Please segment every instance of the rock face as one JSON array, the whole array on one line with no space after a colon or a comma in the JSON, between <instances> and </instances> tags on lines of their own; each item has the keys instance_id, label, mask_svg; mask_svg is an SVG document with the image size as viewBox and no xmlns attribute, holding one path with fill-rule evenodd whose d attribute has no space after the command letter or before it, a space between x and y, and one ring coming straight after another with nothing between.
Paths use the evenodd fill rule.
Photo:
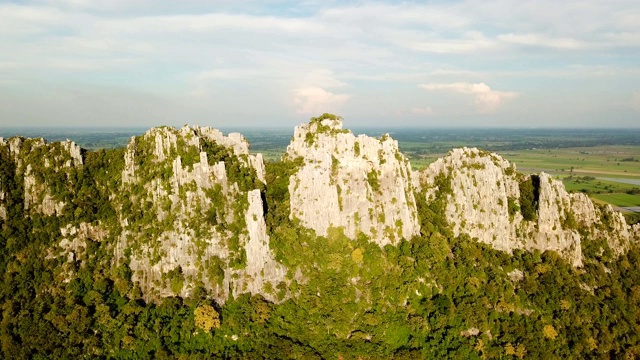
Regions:
<instances>
[{"instance_id":1,"label":"rock face","mask_svg":"<svg viewBox=\"0 0 640 360\"><path fill-rule=\"evenodd\" d=\"M631 238L624 217L609 206L601 208L595 206L585 194L568 194L561 182L552 179L548 174L542 173L538 176L525 176L517 174L514 166L497 155L474 149L463 148L453 150L445 157L433 163L419 174L420 181L426 192L427 201L432 201L438 192L438 178L451 186L451 192L447 194L446 217L456 236L464 233L497 249L509 252L515 249L555 250L577 267L582 265L582 242L605 237L610 247L616 255L627 249ZM532 179L537 205L534 218L525 219L521 210L521 183Z\"/></svg>"},{"instance_id":2,"label":"rock face","mask_svg":"<svg viewBox=\"0 0 640 360\"><path fill-rule=\"evenodd\" d=\"M108 234L106 230L101 225L94 225L90 223L82 222L77 226L74 226L70 224L60 229L62 238L58 245L61 251L59 255L67 258L67 262L71 263L83 259L87 257L86 251L88 241L101 242Z\"/></svg>"},{"instance_id":3,"label":"rock face","mask_svg":"<svg viewBox=\"0 0 640 360\"><path fill-rule=\"evenodd\" d=\"M131 140L126 150L122 190L128 200L122 203L118 212L123 230L116 252L117 261L128 261L133 274L132 280L139 282L141 290L147 299L176 295L189 296L196 286L201 286L220 302L224 302L231 293L260 293L272 301L277 301L274 295L263 290L268 282L274 287L284 280L285 268L274 260L269 248L260 190L254 188L264 182L264 167L261 156L249 155L248 143L239 133L225 137L218 130L202 127L184 127L179 130L164 127L152 129L142 136ZM232 180L229 174L235 174Z\"/></svg>"},{"instance_id":4,"label":"rock face","mask_svg":"<svg viewBox=\"0 0 640 360\"><path fill-rule=\"evenodd\" d=\"M83 266L98 255L106 257L101 265L126 273L123 278L138 284L143 297L151 302L173 295L188 297L201 288L222 304L232 294L260 294L273 302L283 301L290 278L305 281L299 269L288 269L275 260L266 226L262 192L265 188L265 170L262 155L250 155L248 142L237 132L224 137L220 131L206 127L184 127L180 129L159 127L131 139L126 149L85 153L71 141L48 143L42 139L0 139L0 229L11 215L23 213L27 221L26 231L39 236L45 258L57 258L63 263L59 279L70 282L78 265ZM546 174L532 175L517 174L514 166L497 155L474 149L456 149L421 172L412 173L410 163L398 150L398 144L387 135L377 139L343 130L341 118L322 116L298 127L282 161L294 161L297 167L289 179L290 218L326 237L330 228L341 228L351 240L363 235L382 247L421 233L417 204L439 204L455 235L464 234L509 253L516 249L555 250L577 267L584 261L583 250L593 243L605 247L603 239L615 255L625 252L631 241L640 241L640 225L628 228L622 215L608 206L595 206L585 194L568 194L561 183Z\"/></svg>"},{"instance_id":5,"label":"rock face","mask_svg":"<svg viewBox=\"0 0 640 360\"><path fill-rule=\"evenodd\" d=\"M8 156L2 161L12 161L15 167L15 171L23 180L22 186L24 190L23 196L25 209L30 211L48 216L54 215L61 216L66 203L63 199L73 194L73 190L61 183L68 181L76 170L82 167L83 161L80 148L70 140L48 144L44 139L26 139L15 137L6 142L2 140L0 144ZM0 209L0 218L6 218L6 208L2 205ZM0 202L3 202L6 196L6 192L0 190Z\"/></svg>"},{"instance_id":6,"label":"rock face","mask_svg":"<svg viewBox=\"0 0 640 360\"><path fill-rule=\"evenodd\" d=\"M630 231L633 239L636 243L640 243L640 223L633 225Z\"/></svg>"},{"instance_id":7,"label":"rock face","mask_svg":"<svg viewBox=\"0 0 640 360\"><path fill-rule=\"evenodd\" d=\"M7 194L6 189L6 185L2 177L0 177L0 220L6 220L7 215L7 211L5 203ZM1 161L10 161L8 154L8 145L4 138L0 137L0 154L4 156L0 160Z\"/></svg>"},{"instance_id":8,"label":"rock face","mask_svg":"<svg viewBox=\"0 0 640 360\"><path fill-rule=\"evenodd\" d=\"M386 135L380 140L363 135L355 136L349 131L342 129L342 118L332 119L315 119L310 123L296 127L292 141L286 150L285 159L303 158L303 164L290 179L290 217L300 220L303 226L313 229L319 235L325 236L330 227L343 227L346 235L354 240L360 231L380 245L393 244L403 238L409 239L420 232L411 178L411 168L409 162L398 150L397 142Z\"/></svg>"},{"instance_id":9,"label":"rock face","mask_svg":"<svg viewBox=\"0 0 640 360\"><path fill-rule=\"evenodd\" d=\"M6 194L4 191L0 191L0 220L6 220L7 215L6 212L6 206L4 205Z\"/></svg>"}]
</instances>

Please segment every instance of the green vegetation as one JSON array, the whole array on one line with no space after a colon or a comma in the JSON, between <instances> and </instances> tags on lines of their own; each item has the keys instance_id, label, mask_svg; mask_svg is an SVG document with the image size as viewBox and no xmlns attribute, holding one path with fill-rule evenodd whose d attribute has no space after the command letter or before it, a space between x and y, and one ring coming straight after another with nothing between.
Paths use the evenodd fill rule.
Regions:
<instances>
[{"instance_id":1,"label":"green vegetation","mask_svg":"<svg viewBox=\"0 0 640 360\"><path fill-rule=\"evenodd\" d=\"M323 120L337 120L340 118L336 115L327 113L323 113L321 116L315 117L310 118L310 122L313 123L319 123Z\"/></svg>"},{"instance_id":2,"label":"green vegetation","mask_svg":"<svg viewBox=\"0 0 640 360\"><path fill-rule=\"evenodd\" d=\"M378 177L378 174L376 170L372 170L372 171L367 172L367 180L370 187L373 191L373 192L378 193L380 192L380 185Z\"/></svg>"},{"instance_id":3,"label":"green vegetation","mask_svg":"<svg viewBox=\"0 0 640 360\"><path fill-rule=\"evenodd\" d=\"M510 197L507 198L508 204L508 212L510 219L511 222L513 222L515 215L519 210L520 212L520 207L514 198Z\"/></svg>"},{"instance_id":4,"label":"green vegetation","mask_svg":"<svg viewBox=\"0 0 640 360\"><path fill-rule=\"evenodd\" d=\"M598 179L592 176L569 176L561 178L565 186L568 191L583 192L589 194L622 193L626 193L632 195L636 195L640 194L640 186L638 185L627 184L620 182Z\"/></svg>"},{"instance_id":5,"label":"green vegetation","mask_svg":"<svg viewBox=\"0 0 640 360\"><path fill-rule=\"evenodd\" d=\"M272 250L287 269L287 284L267 284L264 289L277 295L281 302L271 303L259 295L233 294L224 304L213 301L198 279L189 279L180 267L167 271L163 279L176 294L190 283L190 296L146 301L129 265L143 243L153 243L161 232L172 227L176 218L157 219L157 208L166 204L152 202L143 184L122 184L124 149L84 152L84 167L43 167L44 160L66 162L55 145L39 151L29 145L24 152L40 185L45 180L56 198L67 200L61 216L46 216L25 207L23 174L5 147L0 147L0 191L6 194L7 218L0 221L0 274L0 303L3 315L0 324L0 357L5 359L136 358L301 358L305 359L430 358L500 359L505 358L637 358L640 354L640 250L637 245L617 259L604 239L583 239L584 268L574 269L555 252L515 251L512 256L462 235L456 237L444 216L451 190L451 179L441 174L430 188L415 196L421 228L420 235L384 248L372 243L362 233L354 241L346 237L342 228L331 228L325 237L318 236L289 218L289 181L302 161L298 159L266 163L265 216ZM246 225L242 220L227 221L228 214L243 220L244 201L229 202L222 186L213 186L207 194L211 211L198 211L190 221L194 231L209 225L236 235L229 238L230 260L212 257L202 262L202 271L209 281L224 286L224 269L242 266L246 256L238 237ZM69 260L59 247L62 226L82 222L103 226L108 234L99 241L87 240L85 250L77 250ZM203 145L212 165L224 160L228 176L243 191L259 185L240 160L217 146ZM171 163L150 160L150 145L139 139L136 159L140 181L155 181L166 190ZM520 211L525 218L536 216L538 177L525 177L520 185L521 199L507 198L510 216ZM127 217L135 239L115 267L114 248L123 231L119 216ZM192 150L182 150L185 162L195 164ZM575 220L567 216L562 226L573 227ZM192 188L185 184L177 195L181 197ZM204 229L196 240L209 239ZM521 280L512 274L522 271Z\"/></svg>"},{"instance_id":6,"label":"green vegetation","mask_svg":"<svg viewBox=\"0 0 640 360\"><path fill-rule=\"evenodd\" d=\"M535 221L537 217L539 194L539 176L532 175L527 177L519 183L520 197L520 210L524 219L530 221Z\"/></svg>"},{"instance_id":7,"label":"green vegetation","mask_svg":"<svg viewBox=\"0 0 640 360\"><path fill-rule=\"evenodd\" d=\"M622 207L636 207L640 206L640 196L627 194L593 194L592 197L605 203L607 203Z\"/></svg>"},{"instance_id":8,"label":"green vegetation","mask_svg":"<svg viewBox=\"0 0 640 360\"><path fill-rule=\"evenodd\" d=\"M318 117L312 117L310 120L310 124L314 125L317 129L313 132L308 132L305 136L305 143L309 146L314 145L316 140L316 134L321 133L337 134L340 133L348 133L349 131L345 129L343 130L335 129L327 125L323 125L322 122L324 120L338 120L342 118L332 114L325 113Z\"/></svg>"},{"instance_id":9,"label":"green vegetation","mask_svg":"<svg viewBox=\"0 0 640 360\"><path fill-rule=\"evenodd\" d=\"M233 150L220 144L210 141L205 141L201 139L200 144L202 151L207 153L207 157L209 165L212 166L220 162L224 162L226 172L228 179L231 183L237 183L241 191L245 192L254 189L260 189L264 186L258 179L255 169L246 165L241 160L239 157L233 154Z\"/></svg>"}]
</instances>

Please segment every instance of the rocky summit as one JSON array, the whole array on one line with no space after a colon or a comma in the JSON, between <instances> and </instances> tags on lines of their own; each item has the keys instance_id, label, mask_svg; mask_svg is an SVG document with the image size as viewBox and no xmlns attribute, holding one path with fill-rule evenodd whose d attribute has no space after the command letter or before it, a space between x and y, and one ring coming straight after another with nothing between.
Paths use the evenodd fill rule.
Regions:
<instances>
[{"instance_id":1,"label":"rocky summit","mask_svg":"<svg viewBox=\"0 0 640 360\"><path fill-rule=\"evenodd\" d=\"M627 250L632 237L623 216L608 206L596 206L584 193L568 193L561 182L544 173L528 175L517 173L515 166L498 155L473 148L463 148L450 151L448 155L436 161L419 173L420 182L428 202L439 196L444 196L446 200L446 216L456 236L462 233L467 234L472 238L490 245L496 249L511 252L516 249L533 250L553 250L560 254L575 266L582 266L581 240L605 238L616 255Z\"/></svg>"},{"instance_id":2,"label":"rocky summit","mask_svg":"<svg viewBox=\"0 0 640 360\"><path fill-rule=\"evenodd\" d=\"M328 119L314 119L309 123L296 127L293 138L283 160L302 158L302 165L290 179L291 218L299 219L304 226L315 230L317 234L325 236L330 227L343 228L348 237L355 239L360 232L379 245L394 244L401 238L408 239L420 233L412 180L412 171L408 160L399 152L397 142L386 134L379 139L363 135L356 137L350 131L342 129L342 119L337 117Z\"/></svg>"},{"instance_id":3,"label":"rocky summit","mask_svg":"<svg viewBox=\"0 0 640 360\"><path fill-rule=\"evenodd\" d=\"M292 281L307 281L297 266L287 266L287 259L278 258L278 245L272 245L266 220L268 208L263 197L271 184L266 182L263 156L249 153L249 143L237 132L224 136L218 129L188 125L180 129L159 126L131 139L126 149L87 154L71 141L48 144L44 139L14 138L0 141L3 165L11 171L0 180L0 217L4 222L19 206L23 217L34 219L56 218L57 229L49 235L54 239L44 257L62 259L64 282L74 277L72 263L83 263L97 246L114 268L124 267L147 302L170 296L190 297L196 289L202 289L221 304L233 294L259 294L276 303L293 295L288 289ZM463 235L511 254L515 249L554 251L575 267L583 266L583 243L603 238L613 253L620 256L639 237L640 229L628 227L623 217L609 206L596 206L586 195L568 193L560 182L545 174L521 174L514 165L495 154L468 148L455 149L423 170L413 171L408 159L399 151L397 142L387 135L376 138L344 130L342 118L327 114L297 127L282 160L293 168L287 180L289 219L325 238L334 230L353 240L362 239L379 246L394 245L428 232L419 215L426 208L438 208L456 237ZM8 182L15 182L19 193L8 194Z\"/></svg>"}]
</instances>

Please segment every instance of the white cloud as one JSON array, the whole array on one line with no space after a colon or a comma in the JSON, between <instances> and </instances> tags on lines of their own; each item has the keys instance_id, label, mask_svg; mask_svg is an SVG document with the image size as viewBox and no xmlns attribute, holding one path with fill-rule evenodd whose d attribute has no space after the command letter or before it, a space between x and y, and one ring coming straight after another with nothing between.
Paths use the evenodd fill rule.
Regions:
<instances>
[{"instance_id":1,"label":"white cloud","mask_svg":"<svg viewBox=\"0 0 640 360\"><path fill-rule=\"evenodd\" d=\"M64 13L56 9L36 6L22 6L7 4L4 5L0 4L0 35L6 37L30 35L45 34L49 31L50 27L61 23L66 17Z\"/></svg>"},{"instance_id":2,"label":"white cloud","mask_svg":"<svg viewBox=\"0 0 640 360\"><path fill-rule=\"evenodd\" d=\"M143 6L153 6L154 4L148 0L138 0L134 1L126 0L46 0L46 4L47 4L53 7L75 10L96 11L100 11L121 12Z\"/></svg>"},{"instance_id":3,"label":"white cloud","mask_svg":"<svg viewBox=\"0 0 640 360\"><path fill-rule=\"evenodd\" d=\"M240 14L216 13L205 13L207 14L186 15L141 16L129 19L118 19L106 21L99 24L102 31L117 33L167 33L200 32L205 33L219 31L225 29L231 29L258 32L280 32L289 33L299 36L303 34L328 32L332 29L326 27L323 23L308 19L282 18L271 16L259 16Z\"/></svg>"},{"instance_id":4,"label":"white cloud","mask_svg":"<svg viewBox=\"0 0 640 360\"><path fill-rule=\"evenodd\" d=\"M317 114L327 112L334 112L350 98L350 94L336 94L319 87L313 86L309 87L299 88L294 90L294 99L293 101L297 108L297 112L300 114Z\"/></svg>"},{"instance_id":5,"label":"white cloud","mask_svg":"<svg viewBox=\"0 0 640 360\"><path fill-rule=\"evenodd\" d=\"M35 84L49 84L53 88L66 83L140 90L188 100L191 106L184 106L185 119L209 112L232 114L240 108L249 120L260 116L263 106L273 106L273 112L292 117L295 112L324 112L342 105L344 113L393 114L400 108L407 119L434 113L444 115L456 106L466 105L452 111L466 115L477 112L492 113L503 109L518 93L492 89L481 81L500 84L501 89L519 89L528 96L513 105L514 115L529 114L565 93L567 98L556 102L552 114L575 114L589 106L604 108L609 101L595 96L588 101L579 91L587 89L617 97L619 107L632 117L640 105L630 102L631 85L640 81L640 69L632 64L640 49L640 8L634 0L609 2L590 0L520 2L515 0L404 2L383 1L354 3L309 1L292 3L284 9L282 0L203 1L135 0L39 0L4 3L0 0L0 80L6 93L15 92L18 85L37 89ZM425 104L423 88L431 91L432 100ZM244 105L262 101L260 109ZM612 117L602 117L604 125Z\"/></svg>"},{"instance_id":6,"label":"white cloud","mask_svg":"<svg viewBox=\"0 0 640 360\"><path fill-rule=\"evenodd\" d=\"M259 76L261 73L258 69L242 68L222 68L220 69L215 69L207 71L201 72L194 76L194 80L200 81L219 80L239 79L246 80Z\"/></svg>"},{"instance_id":7,"label":"white cloud","mask_svg":"<svg viewBox=\"0 0 640 360\"><path fill-rule=\"evenodd\" d=\"M388 31L389 37L398 45L419 52L429 52L439 54L458 54L469 53L496 48L497 42L493 39L488 38L480 32L476 31L469 31L454 37L444 37L436 33L428 33L402 29L398 30L392 30Z\"/></svg>"},{"instance_id":8,"label":"white cloud","mask_svg":"<svg viewBox=\"0 0 640 360\"><path fill-rule=\"evenodd\" d=\"M405 4L400 4L364 3L357 6L332 8L320 12L320 17L324 20L339 23L353 23L360 27L368 29L374 29L380 26L410 26L417 25L423 27L443 28L447 29L456 28L460 28L470 25L473 18L459 11L449 11L450 7L446 6L429 6L403 3Z\"/></svg>"},{"instance_id":9,"label":"white cloud","mask_svg":"<svg viewBox=\"0 0 640 360\"><path fill-rule=\"evenodd\" d=\"M411 112L416 115L430 116L434 115L434 112L432 108L427 106L428 107L415 107L411 109Z\"/></svg>"},{"instance_id":10,"label":"white cloud","mask_svg":"<svg viewBox=\"0 0 640 360\"><path fill-rule=\"evenodd\" d=\"M609 33L603 34L603 40L607 42L607 44L611 46L632 47L636 47L640 46L640 31L638 32L625 32Z\"/></svg>"},{"instance_id":11,"label":"white cloud","mask_svg":"<svg viewBox=\"0 0 640 360\"><path fill-rule=\"evenodd\" d=\"M433 83L421 84L420 87L426 90L433 91L450 91L465 94L474 95L476 110L480 113L494 113L506 102L517 97L519 93L513 92L507 92L492 90L489 86L484 83L479 83L475 84L458 82L445 84L439 83Z\"/></svg>"},{"instance_id":12,"label":"white cloud","mask_svg":"<svg viewBox=\"0 0 640 360\"><path fill-rule=\"evenodd\" d=\"M313 69L307 73L304 77L302 81L303 83L312 85L324 88L339 87L344 87L348 84L335 78L332 71L328 69Z\"/></svg>"},{"instance_id":13,"label":"white cloud","mask_svg":"<svg viewBox=\"0 0 640 360\"><path fill-rule=\"evenodd\" d=\"M533 46L554 48L555 49L572 50L581 49L587 47L587 43L570 38L552 37L541 34L530 33L524 34L516 34L510 33L508 34L503 34L498 36L498 39L505 42L520 45Z\"/></svg>"},{"instance_id":14,"label":"white cloud","mask_svg":"<svg viewBox=\"0 0 640 360\"><path fill-rule=\"evenodd\" d=\"M328 112L335 112L352 96L349 94L337 94L332 92L331 88L342 88L348 86L348 84L337 79L331 70L324 68L316 68L305 71L303 74L298 73L294 81L298 85L293 88L293 102L296 108L296 112L302 114L314 114ZM294 77L296 69L292 69ZM297 69L298 72L303 69Z\"/></svg>"},{"instance_id":15,"label":"white cloud","mask_svg":"<svg viewBox=\"0 0 640 360\"><path fill-rule=\"evenodd\" d=\"M19 63L11 62L0 61L0 70L8 70L20 67Z\"/></svg>"}]
</instances>

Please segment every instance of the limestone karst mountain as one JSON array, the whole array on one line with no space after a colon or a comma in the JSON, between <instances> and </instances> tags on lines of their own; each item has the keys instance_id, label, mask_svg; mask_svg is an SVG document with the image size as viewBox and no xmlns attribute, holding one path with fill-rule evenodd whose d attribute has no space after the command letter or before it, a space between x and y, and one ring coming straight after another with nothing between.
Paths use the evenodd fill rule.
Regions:
<instances>
[{"instance_id":1,"label":"limestone karst mountain","mask_svg":"<svg viewBox=\"0 0 640 360\"><path fill-rule=\"evenodd\" d=\"M623 216L608 206L598 207L583 193L568 194L561 182L553 179L546 173L527 175L517 173L514 165L497 155L476 149L461 148L452 150L448 155L436 161L419 173L428 203L438 196L446 197L446 216L456 236L464 233L497 249L511 253L515 249L555 250L575 266L582 266L582 241L605 239L615 254L620 254L627 250L632 237ZM530 191L529 197L534 203L524 204L527 198L525 191ZM445 181L448 190L444 193L440 187ZM522 211L525 206L530 208L529 212Z\"/></svg>"},{"instance_id":2,"label":"limestone karst mountain","mask_svg":"<svg viewBox=\"0 0 640 360\"><path fill-rule=\"evenodd\" d=\"M355 239L360 232L380 245L397 243L400 238L409 238L420 233L411 177L412 173L409 161L399 152L397 142L385 134L380 140L364 135L354 136L350 131L342 129L342 119L338 117L312 119L311 123L297 126L285 156L286 159L302 158L302 166L291 177L289 187L292 218L300 219L304 226L315 230L317 234L325 236L329 227L343 227L348 237Z\"/></svg>"},{"instance_id":3,"label":"limestone karst mountain","mask_svg":"<svg viewBox=\"0 0 640 360\"><path fill-rule=\"evenodd\" d=\"M117 158L100 159L90 158L91 164L83 164L80 148L71 142L47 144L43 139L26 139L16 138L0 143L4 148L3 165L10 165L22 191L16 199L8 199L5 191L0 192L0 215L4 218L12 211L8 207L22 201L26 217L55 217L60 228L51 235L56 241L47 256L67 259L69 263L86 260L88 250L98 244L104 246L105 259L113 262L113 266L127 265L133 282L137 284L147 300L178 295L188 297L197 286L204 289L216 300L224 302L231 292L263 293L266 298L276 300L272 293L264 292L265 285L270 282L274 287L284 279L285 268L274 260L269 247L264 218L261 190L264 186L264 164L260 155L250 155L248 142L238 133L226 136L214 129L195 126L178 129L163 127L151 129L142 136L132 138L125 151L113 153ZM3 178L0 185L6 185L13 178Z\"/></svg>"},{"instance_id":4,"label":"limestone karst mountain","mask_svg":"<svg viewBox=\"0 0 640 360\"><path fill-rule=\"evenodd\" d=\"M264 164L260 155L250 155L247 141L240 134L234 133L226 137L214 129L195 126L177 130L164 127L152 129L140 137L132 139L127 147L122 175L122 192L125 201L117 207L122 228L122 232L116 246L116 263L126 257L133 274L132 281L138 281L143 294L163 297L178 294L187 298L195 287L200 285L219 301L224 302L231 291L237 294L245 292L261 293L270 300L277 300L272 294L262 291L268 282L275 286L284 280L285 269L273 259L268 242L260 190L264 185Z\"/></svg>"},{"instance_id":5,"label":"limestone karst mountain","mask_svg":"<svg viewBox=\"0 0 640 360\"><path fill-rule=\"evenodd\" d=\"M98 253L118 271L127 272L147 301L177 295L187 298L200 288L221 304L233 294L253 293L277 303L290 295L286 289L293 278L304 281L295 268L287 268L276 256L265 221L267 208L262 197L271 184L265 182L265 167L261 155L250 155L248 142L239 134L224 135L215 129L197 126L180 128L158 127L131 139L126 149L86 152L70 141L48 144L44 140L16 138L0 141L3 172L0 181L0 219L5 222L19 215L46 224L52 244L44 256L64 261L63 281L71 280L75 265ZM583 265L583 243L604 240L616 255L622 254L638 236L640 228L629 228L621 215L608 207L595 206L585 194L568 194L561 183L546 174L528 175L517 173L515 167L499 156L474 149L456 149L419 172L412 171L409 161L398 149L397 142L385 134L379 139L342 130L342 118L327 114L297 127L283 161L297 164L288 180L289 218L320 236L327 236L331 229L339 229L351 240L364 239L379 246L394 245L421 235L421 208L440 200L444 205L442 211L455 236L463 234L510 254L514 249L555 251L576 267Z\"/></svg>"}]
</instances>

